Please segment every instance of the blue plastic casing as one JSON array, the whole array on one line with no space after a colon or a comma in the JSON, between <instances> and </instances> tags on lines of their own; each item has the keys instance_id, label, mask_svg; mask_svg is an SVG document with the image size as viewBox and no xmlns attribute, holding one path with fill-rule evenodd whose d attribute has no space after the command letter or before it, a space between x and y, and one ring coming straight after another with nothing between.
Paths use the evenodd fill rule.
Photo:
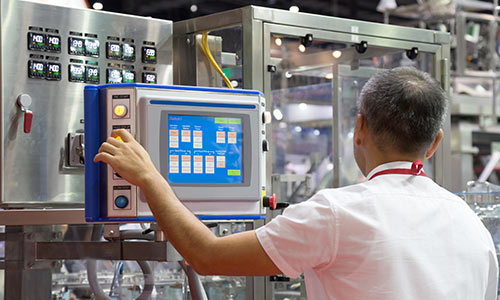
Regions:
<instances>
[{"instance_id":1,"label":"blue plastic casing","mask_svg":"<svg viewBox=\"0 0 500 300\"><path fill-rule=\"evenodd\" d=\"M93 86L91 85L85 87L84 94L84 121L85 143L85 217L87 222L151 222L156 220L152 217L116 218L103 217L105 208L106 198L106 167L104 163L96 163L92 160L98 152L101 145L107 138L105 112L105 106L101 102L101 97L107 88L119 88L123 87L165 89L170 90L226 93L256 95L263 96L261 91L199 87L183 86L169 86L133 83L135 84L110 84ZM202 220L241 220L264 219L266 216L258 215L199 215L198 218Z\"/></svg>"}]
</instances>

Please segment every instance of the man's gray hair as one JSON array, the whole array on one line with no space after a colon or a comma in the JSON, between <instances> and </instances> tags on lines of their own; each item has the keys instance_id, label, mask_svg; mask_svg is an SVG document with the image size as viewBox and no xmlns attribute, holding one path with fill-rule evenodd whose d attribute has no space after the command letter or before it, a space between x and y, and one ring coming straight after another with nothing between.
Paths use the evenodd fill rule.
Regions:
<instances>
[{"instance_id":1,"label":"man's gray hair","mask_svg":"<svg viewBox=\"0 0 500 300\"><path fill-rule=\"evenodd\" d=\"M359 113L365 117L367 125L374 139L376 145L381 151L395 150L401 153L419 154L425 152L435 139L444 122L447 109L447 99L438 82L433 79L429 74L410 67L400 67L378 73L369 80L362 89L359 101Z\"/></svg>"}]
</instances>

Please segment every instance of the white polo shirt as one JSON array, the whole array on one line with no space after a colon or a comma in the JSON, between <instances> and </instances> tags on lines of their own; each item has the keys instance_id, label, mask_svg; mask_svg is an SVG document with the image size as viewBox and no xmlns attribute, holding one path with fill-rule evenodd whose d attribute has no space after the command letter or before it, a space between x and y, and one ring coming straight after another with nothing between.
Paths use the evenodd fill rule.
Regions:
<instances>
[{"instance_id":1,"label":"white polo shirt","mask_svg":"<svg viewBox=\"0 0 500 300\"><path fill-rule=\"evenodd\" d=\"M295 278L304 272L308 298L313 300L330 299L342 300L347 299L393 300L412 299L422 300L465 299L470 300L497 299L498 265L495 249L491 236L480 220L463 200L437 185L429 178L422 176L389 174L379 176L363 183L342 188L322 190L306 202L288 207L283 214L257 230L257 237L268 255L280 270L287 276ZM410 169L411 162L393 162L376 167L367 177L386 169L401 168Z\"/></svg>"}]
</instances>

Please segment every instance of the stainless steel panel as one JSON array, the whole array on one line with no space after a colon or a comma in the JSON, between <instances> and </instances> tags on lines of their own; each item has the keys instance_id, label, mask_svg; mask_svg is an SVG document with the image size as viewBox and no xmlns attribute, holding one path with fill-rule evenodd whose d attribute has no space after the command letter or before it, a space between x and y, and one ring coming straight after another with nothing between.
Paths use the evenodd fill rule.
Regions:
<instances>
[{"instance_id":1,"label":"stainless steel panel","mask_svg":"<svg viewBox=\"0 0 500 300\"><path fill-rule=\"evenodd\" d=\"M65 140L69 132L83 132L83 89L85 84L68 82L68 65L72 59L97 62L100 69L100 83L105 83L107 63L133 65L138 82L144 67L154 68L157 75L157 82L163 84L172 84L172 22L82 9L75 9L11 0L1 2L2 39L1 50L1 78L2 116L1 205L10 207L34 205L45 207L61 205L81 205L83 201L83 168L68 167L66 163ZM62 52L58 54L54 53L31 51L27 50L27 34L29 26L58 29L62 44ZM53 81L27 78L27 65L30 55L43 55L46 62L46 56L52 56L57 58L62 67L62 81ZM68 55L68 39L70 31L97 35L100 42L100 56L96 58ZM108 60L105 55L108 36L133 39L136 47L136 62L128 63L118 60ZM15 100L21 94L29 94L34 101L30 108L34 113L32 132L28 134L23 133L23 116ZM157 63L153 65L142 63L140 54L144 41L154 42L157 49Z\"/></svg>"}]
</instances>

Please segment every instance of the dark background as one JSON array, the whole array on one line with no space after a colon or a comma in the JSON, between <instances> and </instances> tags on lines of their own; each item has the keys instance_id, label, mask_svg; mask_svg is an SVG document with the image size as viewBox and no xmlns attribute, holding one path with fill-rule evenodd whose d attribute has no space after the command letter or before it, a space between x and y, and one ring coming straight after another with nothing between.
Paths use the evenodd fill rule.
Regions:
<instances>
[{"instance_id":1,"label":"dark background","mask_svg":"<svg viewBox=\"0 0 500 300\"><path fill-rule=\"evenodd\" d=\"M289 0L255 0L251 1L239 0L99 0L104 6L103 10L143 16L147 16L174 21L178 21L251 5L273 8L286 9L293 5L299 6L300 12L302 12L377 22L383 22L383 14L376 11L379 0L307 0L303 1ZM397 0L398 5L416 4L418 0ZM391 24L403 24L406 20L391 16ZM194 13L189 9L193 3L197 5L198 10ZM91 7L96 0L90 0L89 3Z\"/></svg>"}]
</instances>

